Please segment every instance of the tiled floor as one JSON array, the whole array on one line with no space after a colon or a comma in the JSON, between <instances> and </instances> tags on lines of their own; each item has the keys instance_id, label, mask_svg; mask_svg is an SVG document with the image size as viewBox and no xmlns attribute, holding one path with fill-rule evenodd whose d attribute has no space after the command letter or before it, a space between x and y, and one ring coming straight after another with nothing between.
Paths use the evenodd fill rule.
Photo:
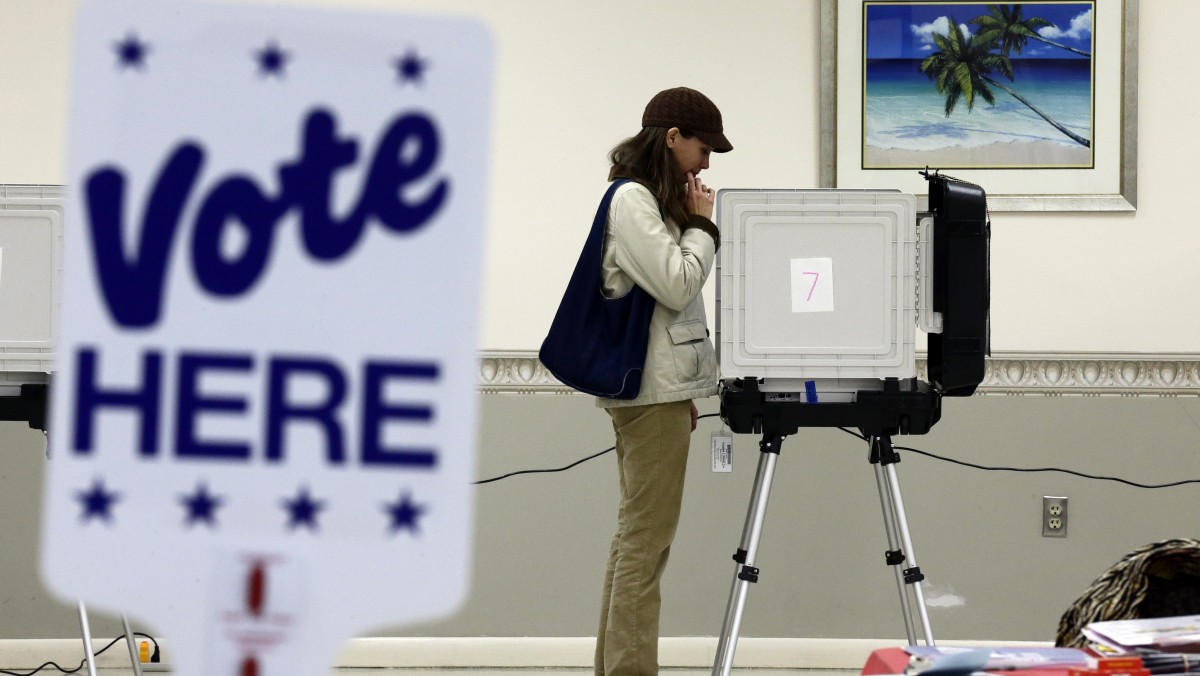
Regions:
<instances>
[{"instance_id":1,"label":"tiled floor","mask_svg":"<svg viewBox=\"0 0 1200 676\"><path fill-rule=\"evenodd\" d=\"M370 670L372 676L512 676L516 674L531 674L535 676L587 676L593 673L591 669L527 669L481 669L477 670L435 669L398 669ZM735 668L732 675L751 674L758 676L782 676L786 675L817 676L857 676L858 671L828 671L789 669L739 669ZM672 668L660 669L661 676L709 676L712 669ZM335 674L361 674L366 670L358 669L347 669L333 672Z\"/></svg>"},{"instance_id":2,"label":"tiled floor","mask_svg":"<svg viewBox=\"0 0 1200 676\"><path fill-rule=\"evenodd\" d=\"M522 668L518 669L426 669L387 669L379 670L349 669L337 670L331 673L340 675L363 674L368 671L373 676L511 676L518 674L531 674L535 676L587 676L592 673L592 669L563 669L559 668L541 669ZM735 668L732 675L751 674L758 676L781 676L785 675L814 676L857 676L859 672L855 670L813 670L791 669L741 669ZM662 676L709 676L712 669L674 668L664 668L659 671Z\"/></svg>"},{"instance_id":3,"label":"tiled floor","mask_svg":"<svg viewBox=\"0 0 1200 676\"><path fill-rule=\"evenodd\" d=\"M534 676L589 676L592 670L581 668L564 669L560 668L453 669L429 668L346 668L330 671L331 676L515 676L519 674L530 674ZM732 675L749 674L756 676L781 676L785 675L816 676L857 676L858 670L751 669L741 669L735 668ZM709 676L711 669L675 668L664 668L659 672L664 676ZM96 676L126 676L133 673L128 669L99 669ZM169 672L146 672L155 675ZM86 669L79 673L87 674Z\"/></svg>"}]
</instances>

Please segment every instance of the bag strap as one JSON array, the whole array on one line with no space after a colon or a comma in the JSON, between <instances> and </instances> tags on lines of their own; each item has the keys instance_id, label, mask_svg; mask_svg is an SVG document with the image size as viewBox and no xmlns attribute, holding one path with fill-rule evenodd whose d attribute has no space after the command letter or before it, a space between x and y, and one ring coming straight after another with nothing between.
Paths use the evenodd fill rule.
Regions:
<instances>
[{"instance_id":1,"label":"bag strap","mask_svg":"<svg viewBox=\"0 0 1200 676\"><path fill-rule=\"evenodd\" d=\"M603 258L603 247L606 223L611 203L617 189L632 179L622 178L613 181L610 185L600 203L595 214L591 230L588 237L582 254L578 262L577 267L587 264L594 264L598 274Z\"/></svg>"}]
</instances>

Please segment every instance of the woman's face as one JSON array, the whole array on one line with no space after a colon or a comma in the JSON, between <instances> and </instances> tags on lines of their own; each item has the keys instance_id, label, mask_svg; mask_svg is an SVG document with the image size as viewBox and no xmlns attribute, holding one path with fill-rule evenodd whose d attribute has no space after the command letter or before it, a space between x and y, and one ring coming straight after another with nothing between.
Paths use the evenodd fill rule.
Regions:
<instances>
[{"instance_id":1,"label":"woman's face","mask_svg":"<svg viewBox=\"0 0 1200 676\"><path fill-rule=\"evenodd\" d=\"M699 175L700 171L709 167L709 157L713 148L701 141L699 137L685 138L680 132L678 128L671 128L667 134L667 144L674 158L681 173L685 175L690 172L694 175Z\"/></svg>"}]
</instances>

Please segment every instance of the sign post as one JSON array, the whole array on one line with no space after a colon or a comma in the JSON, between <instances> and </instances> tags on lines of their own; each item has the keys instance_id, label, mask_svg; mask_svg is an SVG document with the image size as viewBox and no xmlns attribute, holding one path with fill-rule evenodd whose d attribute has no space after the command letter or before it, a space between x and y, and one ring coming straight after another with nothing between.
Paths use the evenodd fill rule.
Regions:
<instances>
[{"instance_id":1,"label":"sign post","mask_svg":"<svg viewBox=\"0 0 1200 676\"><path fill-rule=\"evenodd\" d=\"M484 227L492 59L490 33L476 21L443 17L150 0L84 0L78 16L75 42L61 330L53 393L42 559L45 582L60 597L142 618L168 639L179 676L325 674L346 640L371 628L431 619L454 612L468 593L476 421L477 326Z\"/></svg>"}]
</instances>

